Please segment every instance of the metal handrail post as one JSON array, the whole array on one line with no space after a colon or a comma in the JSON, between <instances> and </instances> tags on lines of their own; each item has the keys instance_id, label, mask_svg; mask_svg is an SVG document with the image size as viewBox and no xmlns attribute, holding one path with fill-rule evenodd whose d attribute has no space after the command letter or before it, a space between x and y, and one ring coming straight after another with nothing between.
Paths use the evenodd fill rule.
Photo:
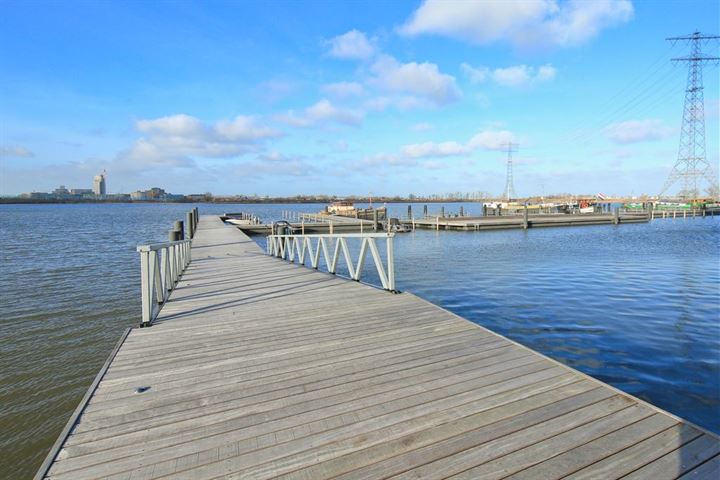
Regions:
<instances>
[{"instance_id":1,"label":"metal handrail post","mask_svg":"<svg viewBox=\"0 0 720 480\"><path fill-rule=\"evenodd\" d=\"M387 254L388 282L388 290L394 292L396 291L395 284L394 258L393 245L393 237L388 234L386 249L387 249L386 256Z\"/></svg>"}]
</instances>

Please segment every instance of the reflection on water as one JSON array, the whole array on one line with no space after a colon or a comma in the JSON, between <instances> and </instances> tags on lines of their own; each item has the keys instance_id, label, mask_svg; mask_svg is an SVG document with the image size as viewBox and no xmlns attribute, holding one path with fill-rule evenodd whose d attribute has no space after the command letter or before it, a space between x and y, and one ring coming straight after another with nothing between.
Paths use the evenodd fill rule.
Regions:
<instances>
[{"instance_id":1,"label":"reflection on water","mask_svg":"<svg viewBox=\"0 0 720 480\"><path fill-rule=\"evenodd\" d=\"M720 218L695 219L658 220L648 224L482 232L445 232L423 231L398 235L395 241L397 287L416 294L528 346L712 430L720 433ZM138 243L164 240L173 220L182 219L192 205L38 205L34 206L0 206L0 293L0 451L0 478L27 478L36 470L124 328L136 324L140 316ZM317 212L321 205L199 205L201 213L252 212L266 219L279 218L282 210ZM390 215L405 215L408 204L389 205ZM463 204L469 214L479 214L479 204ZM446 212L458 212L458 205L446 205ZM374 281L370 265L367 280ZM422 212L422 205L415 205L413 211Z\"/></svg>"}]
</instances>

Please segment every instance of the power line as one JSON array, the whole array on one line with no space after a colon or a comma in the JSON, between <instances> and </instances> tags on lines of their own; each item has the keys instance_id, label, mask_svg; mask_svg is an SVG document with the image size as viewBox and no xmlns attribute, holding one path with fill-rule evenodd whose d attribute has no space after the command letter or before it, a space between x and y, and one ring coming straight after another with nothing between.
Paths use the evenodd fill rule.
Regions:
<instances>
[{"instance_id":1,"label":"power line","mask_svg":"<svg viewBox=\"0 0 720 480\"><path fill-rule=\"evenodd\" d=\"M642 70L644 73L637 77L626 85L622 87L613 95L603 102L604 106L597 114L594 118L575 125L575 131L587 129L587 128L602 125L598 118L605 118L612 109L613 113L617 109L615 100L623 96L626 92L634 90L646 84L650 81L657 78L657 74L661 71L670 67L670 71L673 71L672 66L665 62L665 60L676 46L671 43L671 47L661 52L654 61ZM560 141L566 141L571 139L578 134L570 132L562 137ZM646 87L643 91L647 90Z\"/></svg>"}]
</instances>

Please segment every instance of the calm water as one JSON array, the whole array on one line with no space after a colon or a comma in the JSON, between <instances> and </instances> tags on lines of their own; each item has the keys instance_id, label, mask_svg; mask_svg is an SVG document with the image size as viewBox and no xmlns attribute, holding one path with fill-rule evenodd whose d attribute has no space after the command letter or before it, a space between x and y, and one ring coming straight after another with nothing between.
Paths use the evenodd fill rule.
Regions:
<instances>
[{"instance_id":1,"label":"calm water","mask_svg":"<svg viewBox=\"0 0 720 480\"><path fill-rule=\"evenodd\" d=\"M720 217L701 219L656 220L650 224L485 232L442 232L422 231L396 236L395 251L398 286L685 418L720 434ZM40 205L32 206L0 206L0 426L0 478L29 478L36 470L125 327L137 324L140 315L138 243L164 240L173 220L182 218L191 205ZM230 211L251 211L266 219L279 218L282 210L317 212L319 205L199 205L202 214ZM390 205L391 213L406 214L408 204ZM480 209L477 204L464 204L465 210L475 215ZM446 213L459 211L459 204L447 204Z\"/></svg>"}]
</instances>

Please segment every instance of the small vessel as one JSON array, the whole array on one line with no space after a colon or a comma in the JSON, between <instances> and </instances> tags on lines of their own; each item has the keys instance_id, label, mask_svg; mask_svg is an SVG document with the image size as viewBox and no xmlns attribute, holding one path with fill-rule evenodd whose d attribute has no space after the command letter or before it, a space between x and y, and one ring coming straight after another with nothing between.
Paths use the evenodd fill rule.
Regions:
<instances>
[{"instance_id":1,"label":"small vessel","mask_svg":"<svg viewBox=\"0 0 720 480\"><path fill-rule=\"evenodd\" d=\"M383 207L375 208L371 207L365 208L356 208L352 202L348 200L340 200L332 202L325 210L319 213L326 215L332 215L369 220L373 220L374 218L375 212L377 212L377 219L380 221L387 219L387 208Z\"/></svg>"},{"instance_id":2,"label":"small vessel","mask_svg":"<svg viewBox=\"0 0 720 480\"><path fill-rule=\"evenodd\" d=\"M579 213L583 214L594 213L595 211L595 205L596 203L594 199L579 199L578 202Z\"/></svg>"},{"instance_id":3,"label":"small vessel","mask_svg":"<svg viewBox=\"0 0 720 480\"><path fill-rule=\"evenodd\" d=\"M348 217L355 217L358 211L354 206L353 202L346 200L340 200L331 203L327 208L327 213L332 215L336 215Z\"/></svg>"}]
</instances>

